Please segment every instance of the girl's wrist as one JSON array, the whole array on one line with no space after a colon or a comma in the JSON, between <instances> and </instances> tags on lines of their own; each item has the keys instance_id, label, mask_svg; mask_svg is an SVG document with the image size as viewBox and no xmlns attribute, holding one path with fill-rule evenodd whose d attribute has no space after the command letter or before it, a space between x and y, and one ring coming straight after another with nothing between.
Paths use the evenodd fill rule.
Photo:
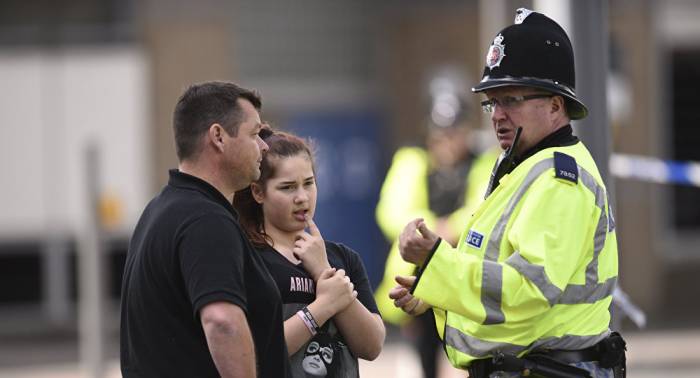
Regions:
<instances>
[{"instance_id":1,"label":"girl's wrist","mask_svg":"<svg viewBox=\"0 0 700 378\"><path fill-rule=\"evenodd\" d=\"M324 271L331 268L330 263L329 265L326 261L325 267L324 265L322 265L317 269L314 271L310 272L313 278L314 282L317 282L320 277Z\"/></svg>"}]
</instances>

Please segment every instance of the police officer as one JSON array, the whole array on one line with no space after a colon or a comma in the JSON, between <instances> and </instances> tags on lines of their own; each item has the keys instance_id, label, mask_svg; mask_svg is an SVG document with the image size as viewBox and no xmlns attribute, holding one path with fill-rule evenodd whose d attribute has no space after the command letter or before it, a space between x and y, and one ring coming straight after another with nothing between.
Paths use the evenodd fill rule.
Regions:
<instances>
[{"instance_id":1,"label":"police officer","mask_svg":"<svg viewBox=\"0 0 700 378\"><path fill-rule=\"evenodd\" d=\"M573 134L570 121L587 116L586 106L576 97L573 50L567 34L557 23L542 14L520 8L513 24L496 34L488 51L482 81L471 90L486 95L481 107L489 113L500 146L505 150L494 168L486 199L468 221L456 248L443 241L419 219L409 222L400 235L400 251L403 259L421 267L419 273L390 291L396 306L412 314L418 314L431 307L450 362L457 367L469 370L471 377L538 375L551 377L624 376L624 342L618 333L611 333L609 308L618 273L617 246L614 221L610 210L608 193L593 159L583 143Z\"/></svg>"}]
</instances>

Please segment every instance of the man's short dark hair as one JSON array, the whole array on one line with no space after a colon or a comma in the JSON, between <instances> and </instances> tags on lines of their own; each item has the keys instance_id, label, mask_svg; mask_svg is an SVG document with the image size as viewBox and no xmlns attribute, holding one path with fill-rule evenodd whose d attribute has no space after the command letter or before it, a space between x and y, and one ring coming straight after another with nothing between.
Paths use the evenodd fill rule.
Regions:
<instances>
[{"instance_id":1,"label":"man's short dark hair","mask_svg":"<svg viewBox=\"0 0 700 378\"><path fill-rule=\"evenodd\" d=\"M203 134L209 129L212 124L217 123L223 127L229 135L236 136L242 119L242 110L237 101L239 99L244 99L250 102L258 111L261 107L261 100L259 95L254 91L246 89L229 82L205 82L190 86L179 98L174 111L173 122L177 157L181 161L196 157L200 151L200 141Z\"/></svg>"}]
</instances>

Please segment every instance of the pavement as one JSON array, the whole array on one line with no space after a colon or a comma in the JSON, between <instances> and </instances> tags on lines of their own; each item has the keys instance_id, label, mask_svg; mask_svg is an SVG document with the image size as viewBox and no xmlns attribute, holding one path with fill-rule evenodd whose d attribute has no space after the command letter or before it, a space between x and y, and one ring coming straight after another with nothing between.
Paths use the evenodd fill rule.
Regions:
<instances>
[{"instance_id":1,"label":"pavement","mask_svg":"<svg viewBox=\"0 0 700 378\"><path fill-rule=\"evenodd\" d=\"M696 378L700 377L700 329L686 329L669 331L624 332L628 343L628 378L650 378L655 377ZM30 340L0 340L0 378L87 378L78 362L76 341L60 337L52 339ZM400 336L390 335L380 357L374 361L360 361L361 374L362 378L421 378L420 368L418 359L411 347L402 341ZM104 365L104 378L120 377L116 345L116 339L112 338L107 351L108 356ZM450 367L446 360L442 360L440 378L466 377L466 373Z\"/></svg>"}]
</instances>

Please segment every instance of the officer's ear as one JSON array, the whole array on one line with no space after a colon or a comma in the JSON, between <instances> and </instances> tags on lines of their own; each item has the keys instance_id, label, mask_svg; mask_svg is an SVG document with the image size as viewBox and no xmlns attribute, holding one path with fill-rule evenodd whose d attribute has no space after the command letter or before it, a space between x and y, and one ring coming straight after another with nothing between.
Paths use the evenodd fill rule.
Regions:
<instances>
[{"instance_id":1,"label":"officer's ear","mask_svg":"<svg viewBox=\"0 0 700 378\"><path fill-rule=\"evenodd\" d=\"M552 96L551 107L551 113L556 113L562 111L566 112L565 111L566 107L565 106L565 101L562 96L554 96L553 98Z\"/></svg>"},{"instance_id":2,"label":"officer's ear","mask_svg":"<svg viewBox=\"0 0 700 378\"><path fill-rule=\"evenodd\" d=\"M566 101L563 96L556 96L552 97L550 112L551 116L555 118L562 116L568 118L568 114L566 106Z\"/></svg>"}]
</instances>

